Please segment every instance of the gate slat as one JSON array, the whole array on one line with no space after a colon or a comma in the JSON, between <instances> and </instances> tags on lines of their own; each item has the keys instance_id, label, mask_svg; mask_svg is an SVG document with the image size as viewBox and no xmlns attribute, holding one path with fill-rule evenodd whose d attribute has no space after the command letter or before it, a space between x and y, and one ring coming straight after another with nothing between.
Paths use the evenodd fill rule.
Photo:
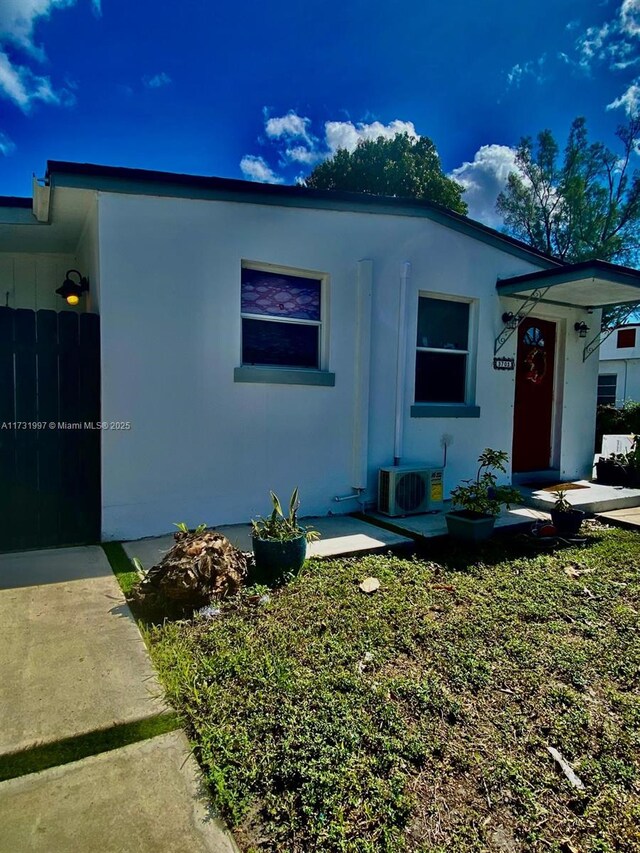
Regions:
<instances>
[{"instance_id":1,"label":"gate slat","mask_svg":"<svg viewBox=\"0 0 640 853\"><path fill-rule=\"evenodd\" d=\"M37 430L30 426L16 429L15 443L16 451L16 477L13 513L13 523L15 527L15 548L33 547L34 538L38 542L38 479ZM25 309L17 309L14 317L15 343L15 418L18 423L31 424L37 421L36 331L35 322L35 312Z\"/></svg>"},{"instance_id":2,"label":"gate slat","mask_svg":"<svg viewBox=\"0 0 640 853\"><path fill-rule=\"evenodd\" d=\"M16 481L15 430L11 428L0 429L0 547L10 549L15 547L16 530L13 522L15 485ZM14 309L2 307L0 311L0 426L15 422L14 350Z\"/></svg>"},{"instance_id":3,"label":"gate slat","mask_svg":"<svg viewBox=\"0 0 640 853\"><path fill-rule=\"evenodd\" d=\"M81 430L71 427L59 430L61 472L60 515L60 532L61 544L74 544L79 540L76 533L81 513L81 491L80 487L81 465L79 446L82 437ZM58 317L59 373L59 421L71 425L80 423L79 366L79 340L77 315L70 312L61 312Z\"/></svg>"},{"instance_id":4,"label":"gate slat","mask_svg":"<svg viewBox=\"0 0 640 853\"><path fill-rule=\"evenodd\" d=\"M100 352L99 317L94 314L82 314L79 319L79 403L81 420L86 423L96 424L100 419ZM80 531L84 541L100 541L101 474L101 462L100 453L101 443L100 432L96 430L84 429L81 435L81 475L79 479L81 515L79 519Z\"/></svg>"},{"instance_id":5,"label":"gate slat","mask_svg":"<svg viewBox=\"0 0 640 853\"><path fill-rule=\"evenodd\" d=\"M59 519L61 506L60 483L60 444L57 423L59 419L58 398L59 394L58 379L58 360L57 313L49 310L39 310L36 314L38 397L38 420L46 424L55 423L56 429L44 428L38 432L38 450L39 472L38 484L39 520L39 544L43 546L59 542Z\"/></svg>"}]
</instances>

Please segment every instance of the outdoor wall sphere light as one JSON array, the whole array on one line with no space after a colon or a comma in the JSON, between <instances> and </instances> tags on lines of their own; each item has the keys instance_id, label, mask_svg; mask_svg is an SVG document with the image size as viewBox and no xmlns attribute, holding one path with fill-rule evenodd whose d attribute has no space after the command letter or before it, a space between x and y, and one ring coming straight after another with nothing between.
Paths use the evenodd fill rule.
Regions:
<instances>
[{"instance_id":1,"label":"outdoor wall sphere light","mask_svg":"<svg viewBox=\"0 0 640 853\"><path fill-rule=\"evenodd\" d=\"M574 324L574 328L580 338L586 338L587 333L589 329L585 322L577 322Z\"/></svg>"},{"instance_id":2,"label":"outdoor wall sphere light","mask_svg":"<svg viewBox=\"0 0 640 853\"><path fill-rule=\"evenodd\" d=\"M88 278L82 276L78 270L71 269L66 272L64 282L55 292L63 298L71 306L76 306L79 304L81 295L89 290L89 283ZM70 276L75 273L79 280L75 282Z\"/></svg>"}]
</instances>

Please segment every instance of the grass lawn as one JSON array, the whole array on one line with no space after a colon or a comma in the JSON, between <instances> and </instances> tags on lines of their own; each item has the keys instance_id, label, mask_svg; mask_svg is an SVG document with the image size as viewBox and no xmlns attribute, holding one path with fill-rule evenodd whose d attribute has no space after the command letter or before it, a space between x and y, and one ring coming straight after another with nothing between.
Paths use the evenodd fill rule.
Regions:
<instances>
[{"instance_id":1,"label":"grass lawn","mask_svg":"<svg viewBox=\"0 0 640 853\"><path fill-rule=\"evenodd\" d=\"M151 651L171 700L182 714L211 787L214 802L234 831L243 851L383 853L387 851L507 851L630 853L640 848L640 537L633 532L592 526L586 548L535 554L520 537L490 543L471 552L442 541L421 558L374 557L308 564L299 579L261 603L247 594L226 605L221 615L211 620L168 624L150 630ZM557 748L585 784L584 792L572 787L546 748ZM357 586L369 574L381 579L380 591L367 596Z\"/></svg>"}]
</instances>

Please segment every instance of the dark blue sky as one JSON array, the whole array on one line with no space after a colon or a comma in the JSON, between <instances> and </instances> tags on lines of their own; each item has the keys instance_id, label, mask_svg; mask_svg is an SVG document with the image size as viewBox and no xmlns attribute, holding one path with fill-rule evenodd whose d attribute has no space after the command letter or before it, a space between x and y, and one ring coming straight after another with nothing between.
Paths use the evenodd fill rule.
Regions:
<instances>
[{"instance_id":1,"label":"dark blue sky","mask_svg":"<svg viewBox=\"0 0 640 853\"><path fill-rule=\"evenodd\" d=\"M549 126L563 143L572 118L585 114L592 136L614 146L613 129L640 100L640 0L614 0L600 4L579 0L478 0L367 2L363 0L251 3L183 2L179 4L121 0L1 0L0 9L0 151L0 194L30 194L30 174L43 175L47 158L291 182L339 144L353 145L359 135L378 132L370 123L405 122L435 141L447 172L472 162L459 176L475 187L472 200L476 216L508 170L511 148L521 136ZM606 107L624 96L618 108Z\"/></svg>"}]
</instances>

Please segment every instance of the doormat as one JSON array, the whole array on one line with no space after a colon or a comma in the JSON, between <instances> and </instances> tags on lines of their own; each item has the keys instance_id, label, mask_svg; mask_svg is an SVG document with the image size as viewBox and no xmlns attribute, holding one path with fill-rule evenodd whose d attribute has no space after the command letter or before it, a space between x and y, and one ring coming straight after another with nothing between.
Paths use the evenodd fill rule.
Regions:
<instances>
[{"instance_id":1,"label":"doormat","mask_svg":"<svg viewBox=\"0 0 640 853\"><path fill-rule=\"evenodd\" d=\"M550 485L547 480L539 481L535 481L522 483L523 486L541 491L552 492L560 490L565 491L584 489L590 488L589 486L582 484L571 482Z\"/></svg>"}]
</instances>

